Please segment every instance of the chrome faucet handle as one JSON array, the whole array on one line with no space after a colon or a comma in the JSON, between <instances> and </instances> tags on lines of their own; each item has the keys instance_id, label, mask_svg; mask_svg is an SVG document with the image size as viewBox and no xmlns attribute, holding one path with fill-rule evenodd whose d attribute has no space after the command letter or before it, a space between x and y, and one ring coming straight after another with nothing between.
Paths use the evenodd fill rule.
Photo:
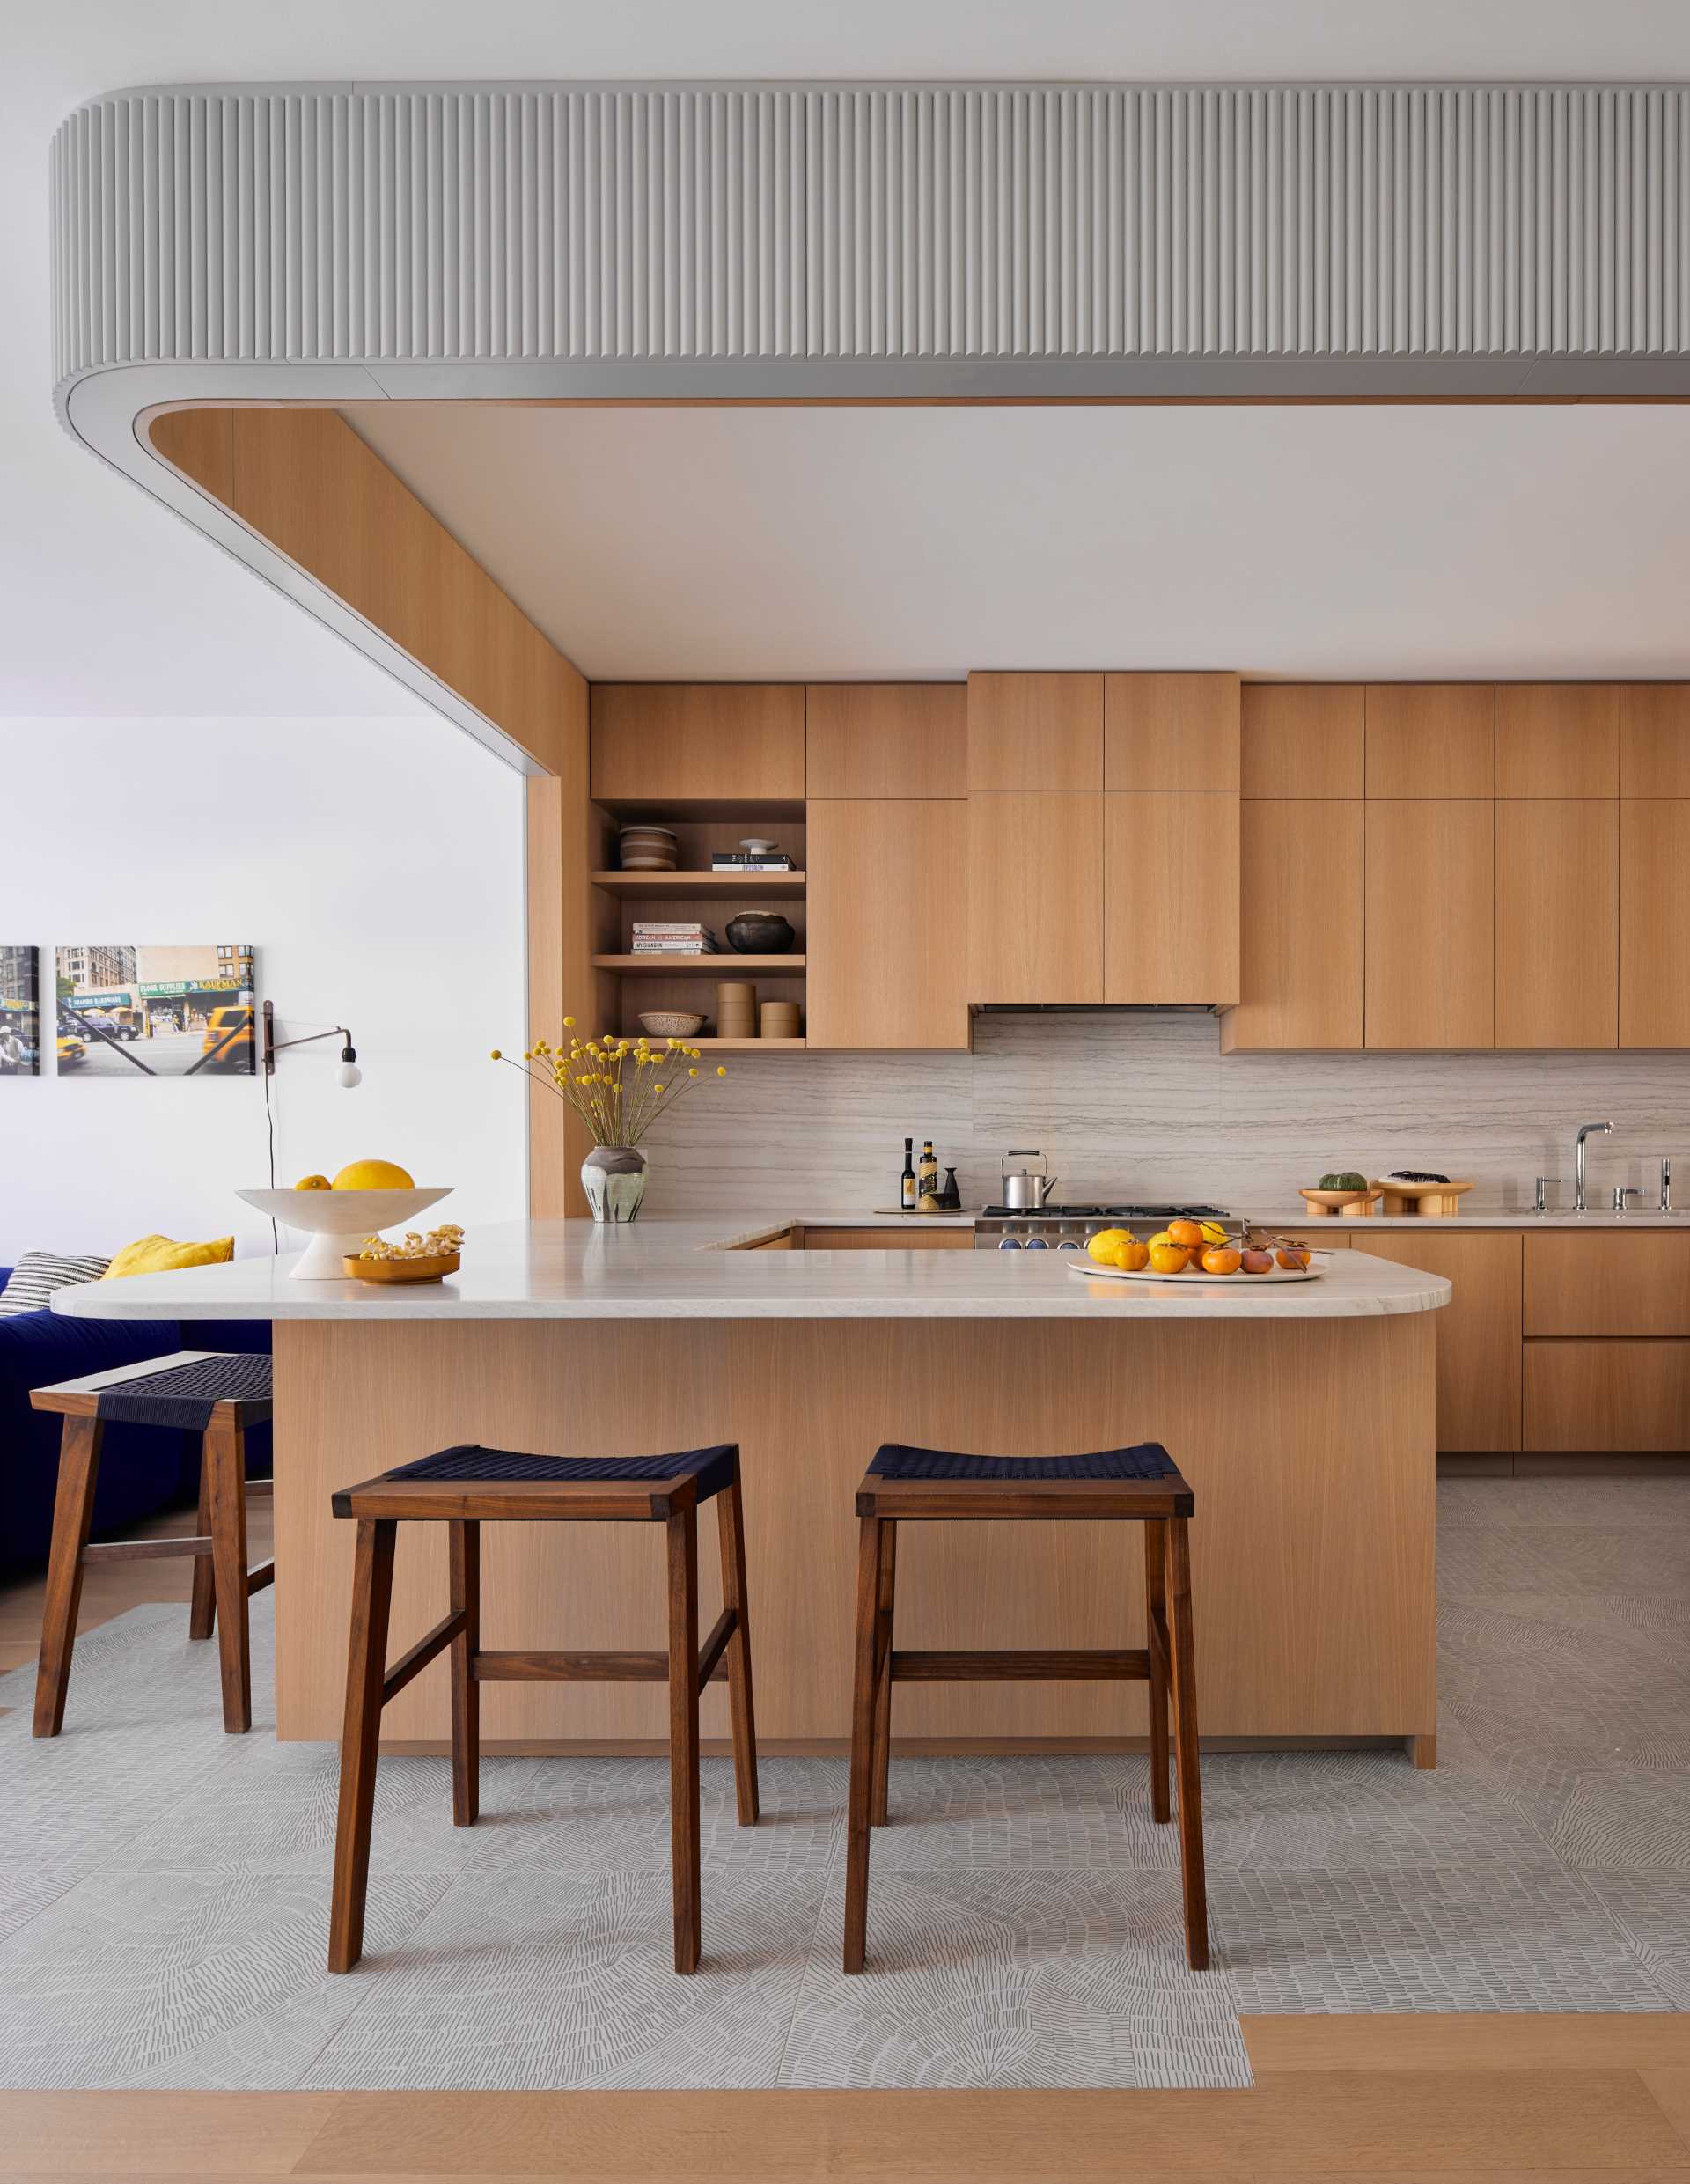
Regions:
<instances>
[{"instance_id":1,"label":"chrome faucet handle","mask_svg":"<svg viewBox=\"0 0 1690 2184\"><path fill-rule=\"evenodd\" d=\"M1549 1178L1539 1174L1535 1180L1535 1192L1534 1212L1542 1215L1547 1213L1547 1191Z\"/></svg>"},{"instance_id":2,"label":"chrome faucet handle","mask_svg":"<svg viewBox=\"0 0 1690 2184\"><path fill-rule=\"evenodd\" d=\"M1672 1212L1672 1176L1670 1158L1663 1156L1660 1162L1660 1180L1659 1210L1664 1215Z\"/></svg>"},{"instance_id":3,"label":"chrome faucet handle","mask_svg":"<svg viewBox=\"0 0 1690 2184\"><path fill-rule=\"evenodd\" d=\"M1636 1200L1641 1204L1642 1194L1640 1188L1633 1187L1615 1187L1613 1195L1613 1211L1620 1216L1630 1210L1627 1201Z\"/></svg>"}]
</instances>

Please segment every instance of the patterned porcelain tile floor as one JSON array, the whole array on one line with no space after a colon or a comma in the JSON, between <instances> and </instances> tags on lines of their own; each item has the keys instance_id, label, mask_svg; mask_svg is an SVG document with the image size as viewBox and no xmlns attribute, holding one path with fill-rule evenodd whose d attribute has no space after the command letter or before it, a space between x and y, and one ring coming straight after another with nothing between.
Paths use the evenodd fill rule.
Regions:
<instances>
[{"instance_id":1,"label":"patterned porcelain tile floor","mask_svg":"<svg viewBox=\"0 0 1690 2184\"><path fill-rule=\"evenodd\" d=\"M834 1760L765 1759L762 1827L738 1828L727 1762L704 1763L705 1967L689 1982L669 1971L667 1769L663 1760L489 1760L477 1828L453 1830L443 1760L383 1762L365 1963L347 1980L321 1972L334 1812L334 1754L269 1738L225 1739L217 1726L215 1649L187 1646L180 1608L138 1608L83 1642L65 1737L39 1745L28 1737L28 1671L1 1682L0 1873L0 2085L170 2087L1245 2085L1249 2082L1238 2011L1664 2011L1690 2006L1690 1481L1469 1481L1441 1488L1441 1767L1420 1775L1396 1752L1209 1755L1203 1768L1216 1969L1194 1976L1180 1951L1176 1844L1148 1819L1146 1762L1131 1757L897 1761L891 1827L875 1838L868 1976L839 1973L845 1767ZM268 1689L268 1596L255 1603L255 1691Z\"/></svg>"}]
</instances>

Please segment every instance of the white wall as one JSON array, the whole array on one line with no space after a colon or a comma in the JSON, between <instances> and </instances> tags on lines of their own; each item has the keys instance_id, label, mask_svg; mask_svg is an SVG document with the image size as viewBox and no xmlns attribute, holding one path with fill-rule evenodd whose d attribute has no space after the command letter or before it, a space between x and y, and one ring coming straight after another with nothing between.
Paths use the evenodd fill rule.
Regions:
<instances>
[{"instance_id":1,"label":"white wall","mask_svg":"<svg viewBox=\"0 0 1690 2184\"><path fill-rule=\"evenodd\" d=\"M254 941L260 983L288 1030L344 1021L353 1029L365 1081L351 1092L334 1085L337 1041L283 1055L272 1083L280 1182L365 1156L395 1158L422 1181L456 1187L436 1217L469 1223L518 1217L525 1200L522 1088L487 1060L489 1048L520 1044L525 1005L522 780L442 721L413 719L0 720L0 767L7 814L0 856L0 940L41 946L44 997L51 993L50 947L70 939L164 944ZM28 1247L107 1251L151 1231L195 1239L235 1232L240 1252L270 1249L269 1228L232 1194L267 1180L263 1078L165 1081L55 1078L0 1078L0 1264Z\"/></svg>"}]
</instances>

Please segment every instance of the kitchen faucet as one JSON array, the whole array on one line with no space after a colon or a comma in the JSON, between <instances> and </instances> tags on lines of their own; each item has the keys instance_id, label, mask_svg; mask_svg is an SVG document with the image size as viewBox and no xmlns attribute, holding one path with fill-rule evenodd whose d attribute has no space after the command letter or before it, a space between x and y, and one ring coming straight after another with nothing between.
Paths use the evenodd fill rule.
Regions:
<instances>
[{"instance_id":1,"label":"kitchen faucet","mask_svg":"<svg viewBox=\"0 0 1690 2184\"><path fill-rule=\"evenodd\" d=\"M1610 1121L1583 1123L1577 1129L1576 1139L1576 1193L1575 1211L1582 1216L1586 1210L1585 1145L1587 1137L1592 1134L1610 1134L1613 1127Z\"/></svg>"}]
</instances>

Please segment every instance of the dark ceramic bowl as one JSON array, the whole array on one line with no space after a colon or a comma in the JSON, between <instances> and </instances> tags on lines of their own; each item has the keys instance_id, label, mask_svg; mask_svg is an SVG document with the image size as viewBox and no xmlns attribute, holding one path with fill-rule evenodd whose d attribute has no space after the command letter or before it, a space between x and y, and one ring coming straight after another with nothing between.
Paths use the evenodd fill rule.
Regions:
<instances>
[{"instance_id":1,"label":"dark ceramic bowl","mask_svg":"<svg viewBox=\"0 0 1690 2184\"><path fill-rule=\"evenodd\" d=\"M729 944L737 952L746 954L783 954L790 950L796 938L795 929L781 914L748 912L738 915L728 922L724 929Z\"/></svg>"}]
</instances>

